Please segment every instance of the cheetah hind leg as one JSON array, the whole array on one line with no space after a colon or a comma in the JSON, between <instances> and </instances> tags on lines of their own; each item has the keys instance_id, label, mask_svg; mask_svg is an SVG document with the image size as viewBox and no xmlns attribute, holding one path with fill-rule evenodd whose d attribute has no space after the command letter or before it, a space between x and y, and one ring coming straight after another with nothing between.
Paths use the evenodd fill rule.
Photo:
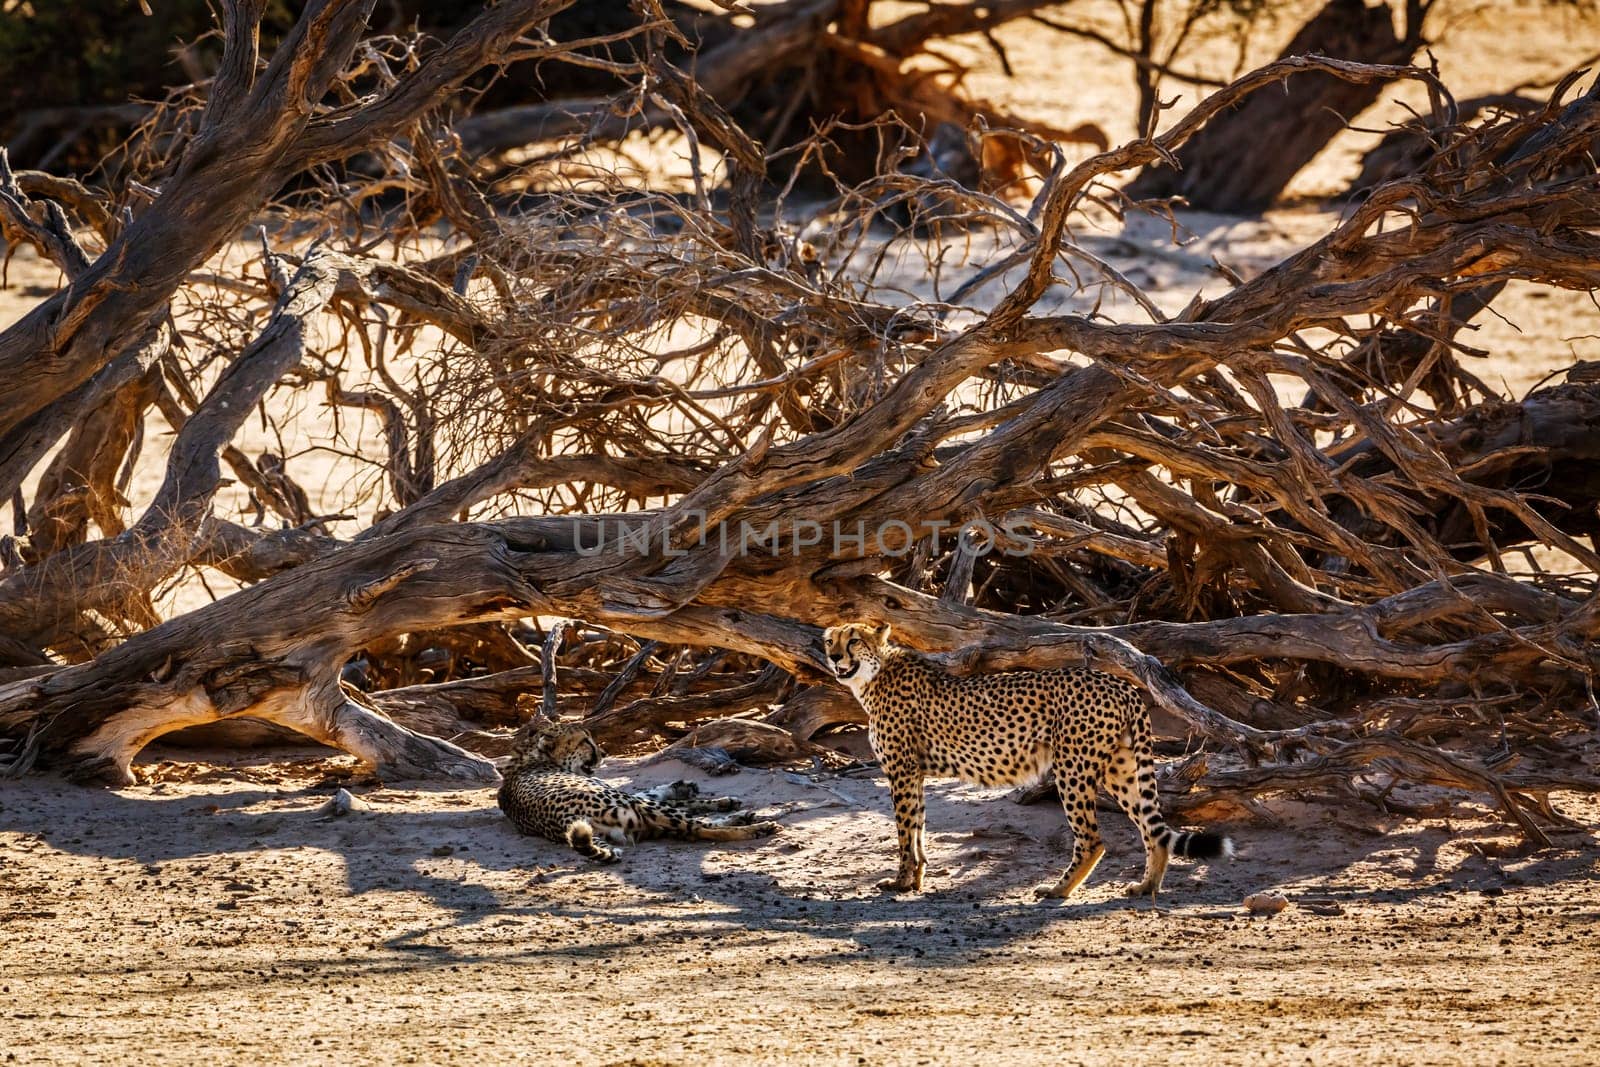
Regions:
<instances>
[{"instance_id":1,"label":"cheetah hind leg","mask_svg":"<svg viewBox=\"0 0 1600 1067\"><path fill-rule=\"evenodd\" d=\"M581 855L601 863L617 863L621 857L621 851L602 840L597 840L594 826L587 820L579 819L569 825L566 832L566 843Z\"/></svg>"},{"instance_id":2,"label":"cheetah hind leg","mask_svg":"<svg viewBox=\"0 0 1600 1067\"><path fill-rule=\"evenodd\" d=\"M1089 877L1105 854L1105 848L1100 836L1094 807L1098 774L1080 761L1057 765L1057 781L1064 809L1073 831L1073 843L1070 866L1055 884L1036 888L1035 895L1039 899L1049 898L1066 899Z\"/></svg>"},{"instance_id":3,"label":"cheetah hind leg","mask_svg":"<svg viewBox=\"0 0 1600 1067\"><path fill-rule=\"evenodd\" d=\"M1179 838L1165 823L1160 813L1150 725L1147 720L1136 719L1125 735L1112 760L1107 782L1108 791L1140 832L1146 859L1143 880L1128 887L1128 895L1156 897L1160 890L1173 852L1173 842Z\"/></svg>"},{"instance_id":4,"label":"cheetah hind leg","mask_svg":"<svg viewBox=\"0 0 1600 1067\"><path fill-rule=\"evenodd\" d=\"M1134 897L1150 896L1154 900L1161 888L1171 855L1166 839L1170 832L1165 830L1156 802L1145 795L1154 796L1156 789L1153 766L1148 755L1141 761L1136 750L1123 749L1114 760L1108 790L1140 832L1145 852L1145 865L1142 881L1127 886L1127 895Z\"/></svg>"},{"instance_id":5,"label":"cheetah hind leg","mask_svg":"<svg viewBox=\"0 0 1600 1067\"><path fill-rule=\"evenodd\" d=\"M1066 899L1089 877L1105 854L1105 846L1097 840L1092 846L1080 850L1075 841L1072 864L1056 884L1038 887L1035 891L1036 898L1043 899L1049 898Z\"/></svg>"}]
</instances>

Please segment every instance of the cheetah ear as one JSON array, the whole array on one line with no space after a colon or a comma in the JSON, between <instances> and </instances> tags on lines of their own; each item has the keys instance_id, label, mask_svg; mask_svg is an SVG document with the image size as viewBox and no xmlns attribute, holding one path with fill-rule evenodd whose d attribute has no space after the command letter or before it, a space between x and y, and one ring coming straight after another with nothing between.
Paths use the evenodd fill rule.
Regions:
<instances>
[{"instance_id":1,"label":"cheetah ear","mask_svg":"<svg viewBox=\"0 0 1600 1067\"><path fill-rule=\"evenodd\" d=\"M890 637L891 629L890 624L882 624L877 626L868 628L868 632L876 644L881 647L887 645Z\"/></svg>"},{"instance_id":2,"label":"cheetah ear","mask_svg":"<svg viewBox=\"0 0 1600 1067\"><path fill-rule=\"evenodd\" d=\"M519 753L524 752L534 741L538 733L537 725L539 721L535 718L524 722L514 733L511 740L513 750Z\"/></svg>"}]
</instances>

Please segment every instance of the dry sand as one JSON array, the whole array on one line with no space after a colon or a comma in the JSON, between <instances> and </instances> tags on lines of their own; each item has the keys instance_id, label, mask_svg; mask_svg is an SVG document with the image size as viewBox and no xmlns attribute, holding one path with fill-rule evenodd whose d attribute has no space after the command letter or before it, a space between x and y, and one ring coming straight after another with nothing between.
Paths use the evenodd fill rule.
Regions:
<instances>
[{"instance_id":1,"label":"dry sand","mask_svg":"<svg viewBox=\"0 0 1600 1067\"><path fill-rule=\"evenodd\" d=\"M0 1062L188 1065L239 1062L873 1063L1189 1063L1574 1064L1593 1061L1592 1016L1600 969L1600 907L1593 836L1567 831L1549 851L1524 853L1504 825L1470 805L1430 822L1361 819L1322 808L1285 812L1279 826L1234 825L1238 859L1208 866L1175 863L1158 906L1120 894L1140 868L1138 838L1120 815L1102 815L1110 855L1072 904L1034 902L1030 892L1063 864L1068 834L1057 806L1017 807L998 792L944 783L931 788L928 894L893 898L871 888L892 866L892 830L882 781L755 771L713 780L673 762L601 769L643 785L685 776L779 817L786 830L775 839L722 848L653 841L630 849L617 867L598 867L551 843L516 836L494 806L493 792L350 785L373 810L323 822L315 811L351 769L347 760L306 756L245 769L143 767L156 783L105 793L33 777L0 792ZM1240 900L1265 889L1297 902L1276 917L1247 917ZM1594 803L1559 797L1564 812L1595 826Z\"/></svg>"}]
</instances>

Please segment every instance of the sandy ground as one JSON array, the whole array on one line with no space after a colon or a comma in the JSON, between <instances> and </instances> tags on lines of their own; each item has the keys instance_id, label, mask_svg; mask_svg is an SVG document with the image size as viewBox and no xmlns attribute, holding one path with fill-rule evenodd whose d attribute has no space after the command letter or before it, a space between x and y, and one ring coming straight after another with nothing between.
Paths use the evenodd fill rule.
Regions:
<instances>
[{"instance_id":1,"label":"sandy ground","mask_svg":"<svg viewBox=\"0 0 1600 1067\"><path fill-rule=\"evenodd\" d=\"M1527 854L1500 822L1467 805L1431 822L1370 821L1320 808L1284 814L1281 826L1236 824L1237 860L1208 866L1175 864L1158 907L1120 895L1140 867L1137 837L1120 815L1102 816L1111 854L1072 904L1034 902L1030 892L1062 864L1068 833L1056 806L1016 807L999 792L941 783L930 790L930 892L920 897L883 897L871 885L891 871L892 833L882 780L755 771L713 780L674 762L601 768L642 785L685 776L781 818L786 831L772 840L719 848L654 841L631 849L617 867L596 867L559 846L514 835L488 791L438 792L349 780L373 810L322 821L315 810L352 770L345 760L306 756L245 769L144 766L154 784L102 793L35 777L0 792L0 1059L7 1063L418 1062L568 1061L582 1064L1124 1062L1131 1054L1166 1063L1573 1064L1592 1061L1592 1012L1600 974L1600 893L1592 835L1569 830L1552 849ZM1245 915L1242 897L1267 889L1296 902L1274 918ZM1595 825L1593 803L1559 797L1564 812Z\"/></svg>"}]
</instances>

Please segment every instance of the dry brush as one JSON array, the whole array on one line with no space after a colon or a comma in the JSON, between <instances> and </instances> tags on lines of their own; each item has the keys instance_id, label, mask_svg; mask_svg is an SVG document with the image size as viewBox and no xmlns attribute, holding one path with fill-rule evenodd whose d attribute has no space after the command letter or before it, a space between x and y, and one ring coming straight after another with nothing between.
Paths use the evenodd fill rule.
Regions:
<instances>
[{"instance_id":1,"label":"dry brush","mask_svg":"<svg viewBox=\"0 0 1600 1067\"><path fill-rule=\"evenodd\" d=\"M7 765L125 781L139 748L178 727L244 717L268 720L352 752L391 774L492 778L490 724L514 721L517 696L548 683L531 619L574 618L558 700L615 742L679 736L711 718L766 722L706 737L781 736L785 759L817 756L809 742L852 716L818 674L817 628L849 617L878 621L960 670L1086 663L1133 679L1220 759L1175 778L1187 808L1315 789L1396 806L1397 783L1429 783L1486 794L1535 841L1557 816L1549 792L1600 785L1583 752L1594 731L1596 381L1586 364L1521 400L1494 395L1460 366L1461 331L1510 281L1592 292L1600 282L1599 185L1589 151L1600 125L1600 89L1569 79L1543 107L1458 118L1447 90L1420 68L1287 56L1219 90L1158 134L1072 162L1035 130L1019 134L1052 168L1027 208L952 181L888 169L822 199L790 197L767 152L700 81L662 57L674 27L644 8L626 73L640 88L602 124L543 130L629 151L626 133L668 115L694 165L673 190L550 165L572 142L520 168L483 170L437 107L477 71L513 56L595 63L584 42L552 42L537 27L560 3L503 3L434 48L362 38L366 4L316 2L271 58L255 55L252 4L227 4L227 55L162 176L106 191L31 173L0 173L0 225L59 264L68 284L0 337L11 396L0 418L0 479L18 520L0 571L0 729ZM1169 204L1129 200L1118 183L1181 150L1215 115L1307 72L1354 83L1418 78L1433 97L1432 149L1414 172L1380 185L1315 242L1265 269L1172 313L1111 262L1089 227ZM318 516L284 456L249 457L232 442L271 389L299 392L380 420L382 488ZM130 523L125 472L152 409L174 428L164 485ZM196 567L225 572L249 588L163 620L152 591ZM984 249L966 258L898 223L934 202ZM282 216L249 274L218 250L268 208ZM216 505L224 464L278 526L230 520ZM182 340L197 320L236 340L204 374ZM928 254L925 295L902 288L891 258ZM377 378L353 385L348 352L362 351ZM417 365L411 384L385 369L401 353ZM1545 571L1524 546L1570 564Z\"/></svg>"}]
</instances>

